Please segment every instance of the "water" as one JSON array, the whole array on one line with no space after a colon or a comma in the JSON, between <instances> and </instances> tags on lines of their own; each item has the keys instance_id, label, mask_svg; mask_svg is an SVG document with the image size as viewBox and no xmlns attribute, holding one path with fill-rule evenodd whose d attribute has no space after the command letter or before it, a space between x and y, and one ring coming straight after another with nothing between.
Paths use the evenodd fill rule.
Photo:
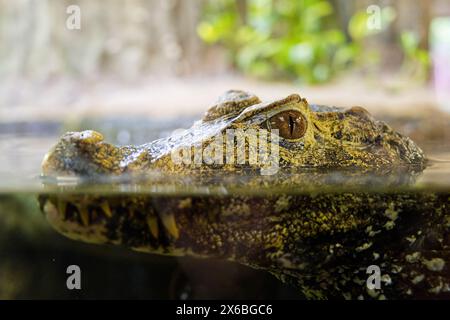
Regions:
<instances>
[{"instance_id":1,"label":"water","mask_svg":"<svg viewBox=\"0 0 450 320\"><path fill-rule=\"evenodd\" d=\"M431 191L450 193L450 141L422 141L421 145L431 162L423 172L407 173L401 168L380 174L356 174L351 171L327 172L313 175L307 170L301 173L288 174L282 179L277 176L270 177L252 176L217 176L208 181L187 177L162 176L154 172L139 181L127 179L98 181L94 184L61 177L55 181L40 177L40 166L43 156L65 131L94 128L104 134L107 141L116 144L140 144L167 135L174 129L189 126L194 118L165 121L111 118L97 120L85 119L77 123L66 123L46 122L30 124L0 124L0 225L0 298L200 298L302 298L301 294L265 273L230 263L211 260L183 259L136 253L120 248L94 246L68 240L53 231L40 213L36 199L36 194L59 192L118 194L144 194L154 196L173 196L194 195L203 197L239 195L245 194L260 197L274 193L309 194L314 192L355 191L363 189L369 192ZM70 291L65 288L66 269L69 264L79 264L84 272L83 291ZM249 179L261 181L259 189L249 189L245 187ZM284 187L283 183L291 179L297 181L297 188Z\"/></svg>"},{"instance_id":2,"label":"water","mask_svg":"<svg viewBox=\"0 0 450 320\"><path fill-rule=\"evenodd\" d=\"M169 135L175 129L189 127L196 117L165 121L159 121L139 118L121 119L112 118L95 120L89 119L83 119L76 123L66 123L46 122L30 124L19 123L5 124L0 122L0 193L23 192L31 192L38 193L43 191L43 181L40 175L40 166L44 155L56 142L61 134L67 131L94 128L104 134L106 141L117 145L140 144ZM309 188L314 188L314 182L323 187L323 182L332 187L351 187L357 185L388 187L406 185L413 188L439 188L448 189L450 185L450 141L446 141L444 136L444 141L420 141L419 143L430 161L426 169L419 174L415 175L413 181L406 176L402 168L398 168L392 172L375 175L365 174L360 176L357 181L353 180L352 184L346 182L351 173L343 171L339 172L328 172L322 175L322 181L314 181L308 179L308 171L303 169L301 174L305 176L299 185L298 192ZM245 187L240 190L236 190L236 185L237 178L228 175L219 179L230 188L240 192L249 192ZM165 185L159 185L159 188L143 189L139 191L157 192L161 191L186 192L182 185L175 189L171 187L164 191ZM201 192L201 188L211 194L211 184L200 185L196 184L199 189L192 188L192 183L188 192ZM162 181L167 181L167 177L158 179ZM275 181L280 178L272 177ZM152 179L151 172L148 179ZM270 177L265 180L270 182ZM108 181L104 181L107 187ZM60 183L64 184L63 178Z\"/></svg>"}]
</instances>

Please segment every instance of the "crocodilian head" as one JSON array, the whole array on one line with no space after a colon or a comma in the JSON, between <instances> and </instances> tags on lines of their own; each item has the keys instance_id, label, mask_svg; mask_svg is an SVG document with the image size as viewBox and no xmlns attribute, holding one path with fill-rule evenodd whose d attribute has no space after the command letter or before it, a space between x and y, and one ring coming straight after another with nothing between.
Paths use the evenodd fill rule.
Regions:
<instances>
[{"instance_id":1,"label":"crocodilian head","mask_svg":"<svg viewBox=\"0 0 450 320\"><path fill-rule=\"evenodd\" d=\"M230 170L248 166L263 167L268 164L258 158L275 162L278 167L305 168L351 168L376 169L390 166L405 165L424 166L425 158L421 149L410 139L395 131L382 121L375 120L365 109L358 107L343 109L335 107L312 105L295 93L283 99L270 102L261 102L258 97L242 91L230 90L220 97L217 103L207 111L202 120L198 121L190 128L144 145L119 147L104 142L102 135L94 131L74 132L66 133L44 159L42 166L43 173L47 175L59 174L92 176L99 175L113 175L125 173L142 173L146 170L157 169L164 172L193 173L192 168ZM239 162L239 153L244 155L244 161ZM267 139L261 139L263 133L268 133ZM252 152L256 161L251 162ZM231 132L232 142L228 141ZM251 139L252 134L256 139Z\"/></svg>"},{"instance_id":2,"label":"crocodilian head","mask_svg":"<svg viewBox=\"0 0 450 320\"><path fill-rule=\"evenodd\" d=\"M187 165L177 164L173 157L173 150L194 147L200 142L205 152L213 136L227 134L228 129L246 133L250 130L277 132L277 138L271 137L268 149L274 150L272 143L278 147L279 165L287 167L311 167L340 168L345 167L378 168L391 165L422 165L424 161L423 153L413 141L393 130L383 122L375 120L363 108L355 107L347 109L310 105L298 95L291 95L284 99L263 103L255 96L241 91L230 91L221 97L216 105L208 110L203 119L181 133L140 146L117 147L103 141L103 136L93 131L66 133L44 159L42 167L44 175L113 175L129 172L144 173L146 169L156 168L165 171L190 172ZM183 238L183 231L196 226L191 225L184 229L177 226L183 221L191 224L190 213L195 210L190 202L181 202L171 207L166 201L160 205L157 214L154 209L155 201L150 199L138 199L136 195L127 195L122 198L114 197L105 198L99 193L92 195L53 194L40 196L41 205L52 225L60 232L69 237L89 242L110 243L120 243L140 249L144 245L155 248L162 244L166 245ZM226 170L234 168L234 164L224 163L221 168L201 162L200 167ZM232 149L244 149L236 142L230 145ZM186 219L181 219L180 212L184 210ZM197 230L211 230L199 225ZM221 146L229 147L224 141Z\"/></svg>"},{"instance_id":3,"label":"crocodilian head","mask_svg":"<svg viewBox=\"0 0 450 320\"><path fill-rule=\"evenodd\" d=\"M423 165L425 160L422 150L409 138L391 129L386 123L376 120L363 107L353 107L346 109L325 106L311 105L297 94L291 95L284 99L266 103L261 103L257 97L245 92L232 90L225 93L214 107L210 108L204 117L202 124L229 122L227 129L231 128L247 130L252 129L263 129L273 132L277 129L277 137L276 142L279 148L279 163L281 167L366 168L378 168L390 165Z\"/></svg>"}]
</instances>

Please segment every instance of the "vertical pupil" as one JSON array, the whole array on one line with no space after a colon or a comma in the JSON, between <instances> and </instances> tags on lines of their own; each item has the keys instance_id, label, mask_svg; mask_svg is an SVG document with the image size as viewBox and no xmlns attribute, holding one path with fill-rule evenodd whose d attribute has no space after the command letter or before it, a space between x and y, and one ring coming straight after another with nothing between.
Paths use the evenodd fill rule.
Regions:
<instances>
[{"instance_id":1,"label":"vertical pupil","mask_svg":"<svg viewBox=\"0 0 450 320\"><path fill-rule=\"evenodd\" d=\"M304 136L307 126L306 120L300 112L292 110L286 110L288 111L283 111L273 116L267 121L267 125L272 129L278 129L280 136L286 139L298 139Z\"/></svg>"},{"instance_id":2,"label":"vertical pupil","mask_svg":"<svg viewBox=\"0 0 450 320\"><path fill-rule=\"evenodd\" d=\"M290 114L289 116L289 123L290 133L291 137L293 135L295 123L293 118Z\"/></svg>"}]
</instances>

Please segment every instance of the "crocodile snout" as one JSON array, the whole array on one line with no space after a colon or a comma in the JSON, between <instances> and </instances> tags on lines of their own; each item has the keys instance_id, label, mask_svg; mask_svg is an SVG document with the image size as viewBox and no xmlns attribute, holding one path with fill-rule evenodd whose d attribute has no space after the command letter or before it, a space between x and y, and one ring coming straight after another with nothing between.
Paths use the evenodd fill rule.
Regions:
<instances>
[{"instance_id":1,"label":"crocodile snout","mask_svg":"<svg viewBox=\"0 0 450 320\"><path fill-rule=\"evenodd\" d=\"M111 156L114 156L114 146L107 144L103 142L103 137L100 133L90 130L79 132L69 132L63 135L58 142L45 156L42 163L42 173L45 175L77 175L82 176L86 175L105 174L109 172L111 168Z\"/></svg>"}]
</instances>

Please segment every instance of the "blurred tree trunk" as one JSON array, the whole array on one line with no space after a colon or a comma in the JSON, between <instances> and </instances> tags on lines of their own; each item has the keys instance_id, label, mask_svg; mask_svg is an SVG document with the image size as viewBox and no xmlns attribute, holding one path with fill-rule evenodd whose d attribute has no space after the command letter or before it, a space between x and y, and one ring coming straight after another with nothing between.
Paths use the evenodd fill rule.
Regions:
<instances>
[{"instance_id":1,"label":"blurred tree trunk","mask_svg":"<svg viewBox=\"0 0 450 320\"><path fill-rule=\"evenodd\" d=\"M195 1L175 0L110 0L106 2L99 0L20 0L12 1L0 0L0 76L34 76L44 79L53 74L89 76L104 73L131 79L141 75L152 73L175 74L194 72L202 63L203 46L196 33L196 28L199 21L204 0ZM69 16L66 12L68 5L79 5L81 12L81 30L70 30L66 28L66 20Z\"/></svg>"},{"instance_id":2,"label":"blurred tree trunk","mask_svg":"<svg viewBox=\"0 0 450 320\"><path fill-rule=\"evenodd\" d=\"M236 3L237 11L242 23L245 24L247 23L247 0L236 0Z\"/></svg>"},{"instance_id":3,"label":"blurred tree trunk","mask_svg":"<svg viewBox=\"0 0 450 320\"><path fill-rule=\"evenodd\" d=\"M355 0L331 0L335 13L336 12L337 16L337 20L341 29L344 33L346 37L347 40L350 40L350 36L348 32L348 25L353 13L355 12L356 8L355 4Z\"/></svg>"},{"instance_id":4,"label":"blurred tree trunk","mask_svg":"<svg viewBox=\"0 0 450 320\"><path fill-rule=\"evenodd\" d=\"M420 6L421 17L419 34L420 38L420 45L421 49L428 50L429 46L429 32L431 21L431 13L432 9L433 1L425 0L420 0Z\"/></svg>"}]
</instances>

